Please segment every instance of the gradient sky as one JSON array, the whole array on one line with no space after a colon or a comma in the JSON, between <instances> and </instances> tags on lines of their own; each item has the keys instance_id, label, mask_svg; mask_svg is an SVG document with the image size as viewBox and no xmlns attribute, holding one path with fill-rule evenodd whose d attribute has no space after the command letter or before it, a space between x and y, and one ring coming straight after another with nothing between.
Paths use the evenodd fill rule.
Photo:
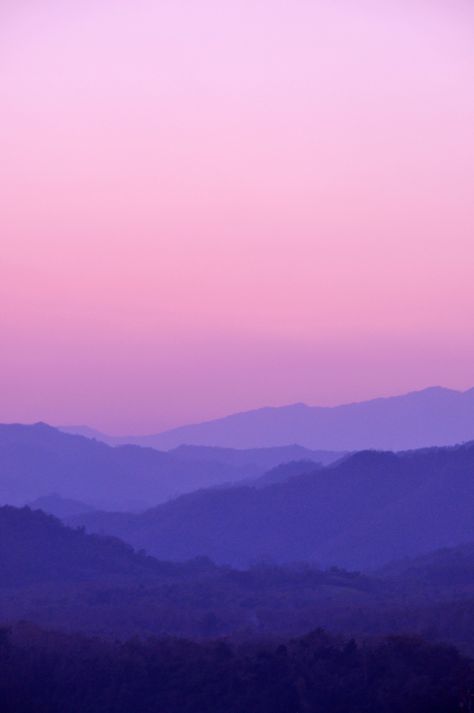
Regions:
<instances>
[{"instance_id":1,"label":"gradient sky","mask_svg":"<svg viewBox=\"0 0 474 713\"><path fill-rule=\"evenodd\" d=\"M0 421L46 421L56 424L86 423L113 433L145 433L246 408L295 402L333 404L438 384L464 389L474 384L474 4L469 0L136 0L2 0L0 10Z\"/></svg>"}]
</instances>

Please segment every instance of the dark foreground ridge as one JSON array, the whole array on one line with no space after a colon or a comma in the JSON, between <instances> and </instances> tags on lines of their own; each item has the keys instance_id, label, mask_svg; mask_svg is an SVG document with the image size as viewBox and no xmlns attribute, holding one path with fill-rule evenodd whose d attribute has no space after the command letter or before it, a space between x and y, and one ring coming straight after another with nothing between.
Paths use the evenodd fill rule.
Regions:
<instances>
[{"instance_id":1,"label":"dark foreground ridge","mask_svg":"<svg viewBox=\"0 0 474 713\"><path fill-rule=\"evenodd\" d=\"M223 641L198 644L183 640L156 640L113 643L41 631L29 625L20 625L11 630L0 630L0 710L4 713L172 713L353 713L456 713L468 709L474 679L472 663L450 647L430 645L413 637L393 637L365 643L332 638L320 630L297 639L236 645Z\"/></svg>"}]
</instances>

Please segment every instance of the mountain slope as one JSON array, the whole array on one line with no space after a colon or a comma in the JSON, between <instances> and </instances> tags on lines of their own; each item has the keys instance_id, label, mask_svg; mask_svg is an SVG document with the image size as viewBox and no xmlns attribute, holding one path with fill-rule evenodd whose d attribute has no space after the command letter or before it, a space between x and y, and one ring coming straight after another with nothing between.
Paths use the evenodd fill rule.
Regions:
<instances>
[{"instance_id":1,"label":"mountain slope","mask_svg":"<svg viewBox=\"0 0 474 713\"><path fill-rule=\"evenodd\" d=\"M59 520L40 511L33 511L28 508L19 509L7 506L0 508L0 581L2 587L56 581L61 585L66 581L78 581L109 577L115 575L130 577L155 576L159 570L159 563L152 559L135 553L131 547L117 539L84 534L83 532L65 527Z\"/></svg>"},{"instance_id":2,"label":"mountain slope","mask_svg":"<svg viewBox=\"0 0 474 713\"><path fill-rule=\"evenodd\" d=\"M182 444L231 448L271 448L295 443L310 449L323 449L333 451L351 451L367 449L402 450L433 446L452 445L474 439L474 389L464 392L434 387L404 395L333 407L313 407L303 404L261 409L236 414L206 422L185 426L155 435L114 438L96 433L96 437L111 443L132 443L166 450L178 447ZM287 460L295 460L307 457L301 454Z\"/></svg>"},{"instance_id":3,"label":"mountain slope","mask_svg":"<svg viewBox=\"0 0 474 713\"><path fill-rule=\"evenodd\" d=\"M439 547L455 545L474 539L474 444L455 448L431 449L398 454L373 452L358 453L333 466L291 478L288 482L260 489L249 487L197 492L184 496L139 515L121 517L100 513L92 513L70 520L84 525L92 531L113 533L160 558L180 560L205 554L218 562L242 566L265 557L281 562L308 560L352 568L372 568L394 559L417 555Z\"/></svg>"}]
</instances>

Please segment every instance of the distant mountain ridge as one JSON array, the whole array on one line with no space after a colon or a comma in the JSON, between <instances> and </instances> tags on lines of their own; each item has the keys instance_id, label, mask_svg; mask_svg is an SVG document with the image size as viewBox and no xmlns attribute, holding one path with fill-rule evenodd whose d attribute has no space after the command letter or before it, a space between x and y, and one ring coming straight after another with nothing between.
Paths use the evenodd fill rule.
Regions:
<instances>
[{"instance_id":1,"label":"distant mountain ridge","mask_svg":"<svg viewBox=\"0 0 474 713\"><path fill-rule=\"evenodd\" d=\"M64 501L79 501L95 508L135 511L143 510L181 494L201 488L221 486L259 476L279 464L297 459L328 463L340 457L338 453L319 453L296 447L249 451L238 451L214 449L180 449L170 452L130 445L114 447L90 438L65 433L46 424L39 423L34 425L0 424L0 504L23 505L55 494L61 500L42 504L57 515L73 504Z\"/></svg>"},{"instance_id":2,"label":"distant mountain ridge","mask_svg":"<svg viewBox=\"0 0 474 713\"><path fill-rule=\"evenodd\" d=\"M425 447L453 445L474 439L474 388L463 392L439 387L431 387L399 396L387 397L332 407L308 406L302 403L279 407L269 407L233 414L226 417L180 427L153 435L122 437L107 436L87 427L64 427L64 431L81 433L113 445L128 443L166 450L171 450L181 446L233 448L238 449L272 448L294 444L310 449L337 451L353 451L369 449L398 451Z\"/></svg>"}]
</instances>

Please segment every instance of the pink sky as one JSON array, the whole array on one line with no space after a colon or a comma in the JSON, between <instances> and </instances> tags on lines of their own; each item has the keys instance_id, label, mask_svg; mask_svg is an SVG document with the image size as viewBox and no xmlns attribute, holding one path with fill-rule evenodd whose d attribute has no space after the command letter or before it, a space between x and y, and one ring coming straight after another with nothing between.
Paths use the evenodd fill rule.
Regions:
<instances>
[{"instance_id":1,"label":"pink sky","mask_svg":"<svg viewBox=\"0 0 474 713\"><path fill-rule=\"evenodd\" d=\"M332 404L440 384L462 389L474 386L474 6L470 0L240 0L228 3L217 0L2 0L0 14L0 421L46 421L57 424L84 423L115 433L143 433L248 408L296 402Z\"/></svg>"}]
</instances>

